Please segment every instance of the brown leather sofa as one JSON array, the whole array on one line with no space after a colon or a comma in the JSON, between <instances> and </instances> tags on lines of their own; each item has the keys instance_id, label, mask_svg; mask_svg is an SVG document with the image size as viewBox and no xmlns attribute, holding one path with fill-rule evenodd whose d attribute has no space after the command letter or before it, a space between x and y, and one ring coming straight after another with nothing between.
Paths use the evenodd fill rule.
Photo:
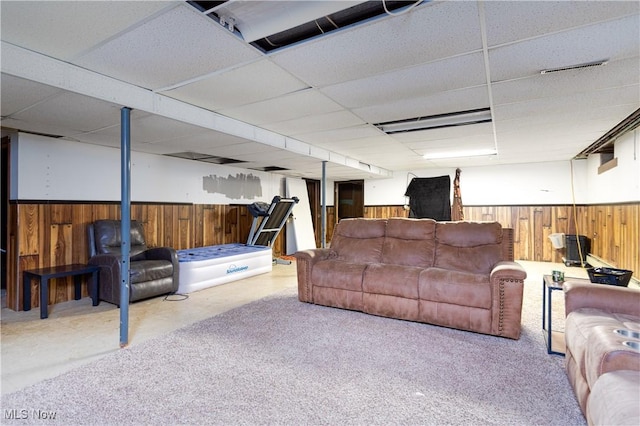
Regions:
<instances>
[{"instance_id":1,"label":"brown leather sofa","mask_svg":"<svg viewBox=\"0 0 640 426\"><path fill-rule=\"evenodd\" d=\"M148 248L145 239L142 224L134 220L130 224L129 301L131 302L175 292L179 289L179 263L177 253L173 248L167 247ZM88 232L90 256L89 264L100 266L99 281L99 295L100 299L120 306L121 256L122 241L120 220L100 220L88 225Z\"/></svg>"},{"instance_id":2,"label":"brown leather sofa","mask_svg":"<svg viewBox=\"0 0 640 426\"><path fill-rule=\"evenodd\" d=\"M567 374L583 413L590 425L607 425L640 424L640 291L630 288L567 281L564 285L566 318L565 327L566 359L565 357Z\"/></svg>"},{"instance_id":3,"label":"brown leather sofa","mask_svg":"<svg viewBox=\"0 0 640 426\"><path fill-rule=\"evenodd\" d=\"M299 301L359 311L381 316L427 323L516 339L520 338L523 285L526 274L523 268L513 261L513 232L494 222L439 222L429 219L392 218L388 219L358 219L342 219L335 228L330 248L305 250L296 253Z\"/></svg>"}]
</instances>

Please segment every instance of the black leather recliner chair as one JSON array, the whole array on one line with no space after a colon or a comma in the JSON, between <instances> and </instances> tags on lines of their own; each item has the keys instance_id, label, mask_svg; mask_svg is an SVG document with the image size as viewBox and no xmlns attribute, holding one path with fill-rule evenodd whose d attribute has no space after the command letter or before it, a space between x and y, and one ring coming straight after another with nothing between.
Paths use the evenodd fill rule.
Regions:
<instances>
[{"instance_id":1,"label":"black leather recliner chair","mask_svg":"<svg viewBox=\"0 0 640 426\"><path fill-rule=\"evenodd\" d=\"M130 278L129 301L132 302L174 292L179 289L179 263L176 251L168 247L148 248L146 244L142 225L136 221L132 221L130 227ZM99 295L100 299L120 306L121 256L122 251L121 224L120 220L99 220L88 226L90 255L89 264L100 266L99 283Z\"/></svg>"}]
</instances>

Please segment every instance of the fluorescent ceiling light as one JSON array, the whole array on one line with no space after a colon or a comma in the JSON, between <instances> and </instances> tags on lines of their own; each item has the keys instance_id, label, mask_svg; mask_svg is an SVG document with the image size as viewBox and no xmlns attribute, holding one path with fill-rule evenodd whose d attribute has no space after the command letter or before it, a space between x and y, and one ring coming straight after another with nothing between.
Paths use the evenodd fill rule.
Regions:
<instances>
[{"instance_id":1,"label":"fluorescent ceiling light","mask_svg":"<svg viewBox=\"0 0 640 426\"><path fill-rule=\"evenodd\" d=\"M428 160L437 159L460 158L474 157L481 156L488 156L497 155L497 151L494 149L479 149L477 150L455 151L435 153L430 153L424 154L423 158Z\"/></svg>"},{"instance_id":2,"label":"fluorescent ceiling light","mask_svg":"<svg viewBox=\"0 0 640 426\"><path fill-rule=\"evenodd\" d=\"M443 114L389 122L376 124L374 125L387 134L416 131L438 128L458 126L482 123L491 122L492 120L490 108L481 109Z\"/></svg>"}]
</instances>

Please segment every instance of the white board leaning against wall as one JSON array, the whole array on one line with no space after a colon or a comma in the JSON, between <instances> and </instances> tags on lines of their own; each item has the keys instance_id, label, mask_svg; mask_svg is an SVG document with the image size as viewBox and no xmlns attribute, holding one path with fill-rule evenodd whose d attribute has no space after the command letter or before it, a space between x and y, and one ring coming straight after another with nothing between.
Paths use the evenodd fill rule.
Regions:
<instances>
[{"instance_id":1,"label":"white board leaning against wall","mask_svg":"<svg viewBox=\"0 0 640 426\"><path fill-rule=\"evenodd\" d=\"M303 179L286 178L286 198L298 197L299 201L292 210L293 219L289 219L286 224L286 233L287 237L286 246L286 254L292 254L300 250L311 249L316 248L315 236L312 222L311 211L306 183Z\"/></svg>"}]
</instances>

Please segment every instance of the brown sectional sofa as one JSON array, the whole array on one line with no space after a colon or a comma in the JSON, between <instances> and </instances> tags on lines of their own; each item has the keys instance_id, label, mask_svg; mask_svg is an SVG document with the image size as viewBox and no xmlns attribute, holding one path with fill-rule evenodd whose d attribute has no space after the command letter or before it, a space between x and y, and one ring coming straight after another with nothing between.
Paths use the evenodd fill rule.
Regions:
<instances>
[{"instance_id":1,"label":"brown sectional sofa","mask_svg":"<svg viewBox=\"0 0 640 426\"><path fill-rule=\"evenodd\" d=\"M305 250L296 253L299 301L365 312L371 314L438 325L516 339L520 338L523 285L526 273L521 266L513 261L513 231L493 222L439 222L429 219L392 218L388 219L358 219L342 219L335 228L330 248Z\"/></svg>"},{"instance_id":2,"label":"brown sectional sofa","mask_svg":"<svg viewBox=\"0 0 640 426\"><path fill-rule=\"evenodd\" d=\"M640 350L632 348L640 346L640 291L630 288L567 281L564 285L566 318L565 329L566 356L565 360L568 377L584 415L590 425L607 425L640 424Z\"/></svg>"}]
</instances>

